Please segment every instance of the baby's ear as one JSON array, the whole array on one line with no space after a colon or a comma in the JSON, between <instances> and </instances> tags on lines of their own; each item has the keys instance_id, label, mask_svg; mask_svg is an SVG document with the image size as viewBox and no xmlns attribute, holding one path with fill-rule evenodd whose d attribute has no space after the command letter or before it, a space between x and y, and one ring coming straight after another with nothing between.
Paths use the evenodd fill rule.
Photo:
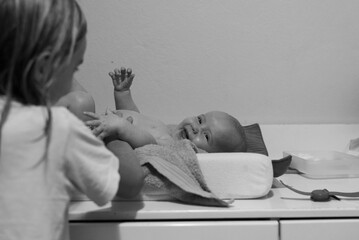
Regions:
<instances>
[{"instance_id":1,"label":"baby's ear","mask_svg":"<svg viewBox=\"0 0 359 240\"><path fill-rule=\"evenodd\" d=\"M36 59L34 63L33 69L33 73L35 77L35 79L42 79L47 78L48 72L51 66L50 59L50 52L46 51L46 52L41 53Z\"/></svg>"}]
</instances>

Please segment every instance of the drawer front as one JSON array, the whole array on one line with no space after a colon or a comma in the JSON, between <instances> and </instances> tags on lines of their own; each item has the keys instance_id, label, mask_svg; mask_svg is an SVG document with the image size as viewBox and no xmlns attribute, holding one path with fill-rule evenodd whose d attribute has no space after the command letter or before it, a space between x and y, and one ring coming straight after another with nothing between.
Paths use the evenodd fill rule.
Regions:
<instances>
[{"instance_id":1,"label":"drawer front","mask_svg":"<svg viewBox=\"0 0 359 240\"><path fill-rule=\"evenodd\" d=\"M335 240L342 239L348 240L355 239L355 240L359 239L359 219L330 219L326 220L280 220L280 228L281 240L319 240L323 239L328 240Z\"/></svg>"},{"instance_id":2,"label":"drawer front","mask_svg":"<svg viewBox=\"0 0 359 240\"><path fill-rule=\"evenodd\" d=\"M278 221L271 221L187 221L165 222L146 222L112 223L74 223L70 224L70 230L71 240L136 240L140 239L153 240L184 240L182 239L191 240L213 240L217 239L222 240L243 239L250 240L278 240Z\"/></svg>"}]
</instances>

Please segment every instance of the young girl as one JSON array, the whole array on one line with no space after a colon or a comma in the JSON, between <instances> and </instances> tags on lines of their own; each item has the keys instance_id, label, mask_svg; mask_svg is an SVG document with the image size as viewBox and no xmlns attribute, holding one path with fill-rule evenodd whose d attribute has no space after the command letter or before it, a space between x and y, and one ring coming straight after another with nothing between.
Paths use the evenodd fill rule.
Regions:
<instances>
[{"instance_id":1,"label":"young girl","mask_svg":"<svg viewBox=\"0 0 359 240\"><path fill-rule=\"evenodd\" d=\"M0 118L0 239L68 239L68 210L71 193L76 190L81 191L98 204L103 205L110 201L116 194L121 197L131 197L139 192L143 183L142 170L134 155L131 147L126 143L118 141L109 142L108 146L113 152L107 150L102 141L98 140L84 124L64 107L50 107L64 95L68 93L72 85L73 74L82 62L86 46L86 22L78 4L73 0L0 0Z\"/></svg>"}]
</instances>

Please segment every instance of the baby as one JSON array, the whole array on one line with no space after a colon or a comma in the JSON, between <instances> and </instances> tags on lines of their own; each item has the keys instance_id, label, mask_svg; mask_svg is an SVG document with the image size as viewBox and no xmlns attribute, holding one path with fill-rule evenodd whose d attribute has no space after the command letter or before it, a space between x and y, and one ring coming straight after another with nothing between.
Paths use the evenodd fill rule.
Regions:
<instances>
[{"instance_id":1,"label":"baby","mask_svg":"<svg viewBox=\"0 0 359 240\"><path fill-rule=\"evenodd\" d=\"M138 109L132 98L130 90L134 76L131 69L120 68L122 70L116 69L110 73L114 87L115 103L117 111L107 111L102 115L90 112L83 113L94 120L86 121L86 124L92 128L95 135L102 139L109 138L116 138L127 142L134 148L140 147L149 144L159 144L163 145L175 140L187 139L194 143L198 148L207 152L245 152L247 148L244 130L238 120L225 112L217 111L213 111L191 117L186 118L176 126L168 125L157 119L141 114Z\"/></svg>"}]
</instances>

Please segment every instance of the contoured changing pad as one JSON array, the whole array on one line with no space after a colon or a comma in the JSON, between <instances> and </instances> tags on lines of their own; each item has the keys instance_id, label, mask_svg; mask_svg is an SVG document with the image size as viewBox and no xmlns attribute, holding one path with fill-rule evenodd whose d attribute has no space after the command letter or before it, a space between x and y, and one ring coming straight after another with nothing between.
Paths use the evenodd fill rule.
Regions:
<instances>
[{"instance_id":1,"label":"contoured changing pad","mask_svg":"<svg viewBox=\"0 0 359 240\"><path fill-rule=\"evenodd\" d=\"M240 199L259 198L267 195L271 188L273 179L273 172L272 163L269 157L261 154L253 153L198 153L197 156L200 167L208 188L220 199ZM172 198L165 192L154 191L145 188L141 195L142 200L167 200Z\"/></svg>"},{"instance_id":2,"label":"contoured changing pad","mask_svg":"<svg viewBox=\"0 0 359 240\"><path fill-rule=\"evenodd\" d=\"M265 196L271 189L273 178L273 173L271 160L265 155L253 153L202 153L197 155L200 166L205 179L208 186L215 195L222 199L232 199L257 198Z\"/></svg>"}]
</instances>

